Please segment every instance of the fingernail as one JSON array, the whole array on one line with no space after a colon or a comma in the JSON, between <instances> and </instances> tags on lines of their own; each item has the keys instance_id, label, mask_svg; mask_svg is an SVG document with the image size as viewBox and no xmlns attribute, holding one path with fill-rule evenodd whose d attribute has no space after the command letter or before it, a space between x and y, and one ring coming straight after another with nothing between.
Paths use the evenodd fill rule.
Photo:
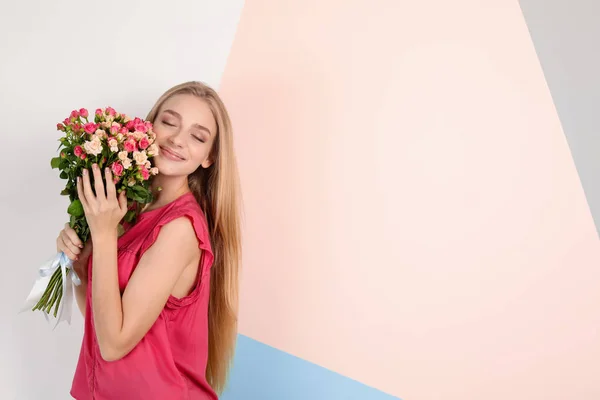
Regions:
<instances>
[{"instance_id":1,"label":"fingernail","mask_svg":"<svg viewBox=\"0 0 600 400\"><path fill-rule=\"evenodd\" d=\"M88 173L87 169L83 169L83 174L85 177Z\"/></svg>"},{"instance_id":2,"label":"fingernail","mask_svg":"<svg viewBox=\"0 0 600 400\"><path fill-rule=\"evenodd\" d=\"M97 164L94 163L92 166L92 167L95 171L98 167Z\"/></svg>"},{"instance_id":3,"label":"fingernail","mask_svg":"<svg viewBox=\"0 0 600 400\"><path fill-rule=\"evenodd\" d=\"M85 247L82 245L77 246L80 248L81 248Z\"/></svg>"},{"instance_id":4,"label":"fingernail","mask_svg":"<svg viewBox=\"0 0 600 400\"><path fill-rule=\"evenodd\" d=\"M109 168L105 168L105 173L109 173Z\"/></svg>"}]
</instances>

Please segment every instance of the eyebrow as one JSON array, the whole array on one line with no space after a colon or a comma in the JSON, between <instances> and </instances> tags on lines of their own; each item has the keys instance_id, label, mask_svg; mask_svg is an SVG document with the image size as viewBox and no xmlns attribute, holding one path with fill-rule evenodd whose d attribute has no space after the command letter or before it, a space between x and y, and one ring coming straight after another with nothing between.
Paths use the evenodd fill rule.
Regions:
<instances>
[{"instance_id":1,"label":"eyebrow","mask_svg":"<svg viewBox=\"0 0 600 400\"><path fill-rule=\"evenodd\" d=\"M171 114L181 120L182 118L180 114L173 110L169 109L162 111L165 113ZM211 135L211 133L209 129L199 124L194 124L193 127L204 131L210 135Z\"/></svg>"}]
</instances>

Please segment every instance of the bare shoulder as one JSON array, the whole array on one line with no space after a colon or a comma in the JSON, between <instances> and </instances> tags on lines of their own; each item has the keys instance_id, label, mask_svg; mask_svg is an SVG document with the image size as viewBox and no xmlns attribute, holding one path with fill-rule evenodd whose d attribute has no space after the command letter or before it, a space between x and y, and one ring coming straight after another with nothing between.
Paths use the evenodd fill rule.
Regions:
<instances>
[{"instance_id":1,"label":"bare shoulder","mask_svg":"<svg viewBox=\"0 0 600 400\"><path fill-rule=\"evenodd\" d=\"M163 225L158 235L157 241L160 240L171 242L176 242L182 245L190 245L198 246L198 239L191 220L185 216L181 216L170 221Z\"/></svg>"},{"instance_id":2,"label":"bare shoulder","mask_svg":"<svg viewBox=\"0 0 600 400\"><path fill-rule=\"evenodd\" d=\"M155 251L166 251L170 253L186 253L192 257L197 254L200 250L198 246L198 240L191 220L185 216L181 216L170 221L163 225L160 230L155 243L150 249L154 248Z\"/></svg>"}]
</instances>

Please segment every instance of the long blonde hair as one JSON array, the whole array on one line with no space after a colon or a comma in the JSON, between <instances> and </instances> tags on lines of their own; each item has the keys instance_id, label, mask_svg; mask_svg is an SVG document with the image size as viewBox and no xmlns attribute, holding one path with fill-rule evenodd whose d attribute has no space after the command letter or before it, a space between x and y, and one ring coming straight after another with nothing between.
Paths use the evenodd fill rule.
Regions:
<instances>
[{"instance_id":1,"label":"long blonde hair","mask_svg":"<svg viewBox=\"0 0 600 400\"><path fill-rule=\"evenodd\" d=\"M225 387L229 370L234 353L237 335L238 289L239 284L238 279L241 259L240 200L239 179L236 158L234 152L232 128L229 116L223 102L214 90L201 82L192 81L177 85L164 93L157 101L147 116L147 120L154 123L160 109L166 100L178 94L191 94L203 100L209 105L217 125L217 134L210 154L211 166L207 168L200 167L188 177L190 188L207 216L212 246L215 257L211 272L211 278L209 308L209 348L206 378L216 392L221 393Z\"/></svg>"}]
</instances>

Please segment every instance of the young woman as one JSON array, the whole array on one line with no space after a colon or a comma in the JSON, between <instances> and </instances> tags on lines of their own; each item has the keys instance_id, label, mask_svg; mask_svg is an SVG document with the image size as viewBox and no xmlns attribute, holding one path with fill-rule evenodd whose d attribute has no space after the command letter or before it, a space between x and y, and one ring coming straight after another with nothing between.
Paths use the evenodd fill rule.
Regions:
<instances>
[{"instance_id":1,"label":"young woman","mask_svg":"<svg viewBox=\"0 0 600 400\"><path fill-rule=\"evenodd\" d=\"M91 241L84 246L68 223L57 238L57 248L74 260L74 268L83 281L77 288L77 301L85 320L84 337L70 395L79 400L215 399L224 387L235 344L237 328L238 276L240 260L239 193L237 168L233 149L231 124L225 107L214 90L199 82L188 82L172 88L160 97L146 119L153 123L160 152L155 161L159 171L151 183L156 199L140 215L137 221L118 238L117 227L127 210L127 198L116 193L110 170L102 171L95 165L78 181L78 191L91 232ZM94 176L94 192L90 183L90 175ZM106 176L106 186L102 182L101 175Z\"/></svg>"}]
</instances>

